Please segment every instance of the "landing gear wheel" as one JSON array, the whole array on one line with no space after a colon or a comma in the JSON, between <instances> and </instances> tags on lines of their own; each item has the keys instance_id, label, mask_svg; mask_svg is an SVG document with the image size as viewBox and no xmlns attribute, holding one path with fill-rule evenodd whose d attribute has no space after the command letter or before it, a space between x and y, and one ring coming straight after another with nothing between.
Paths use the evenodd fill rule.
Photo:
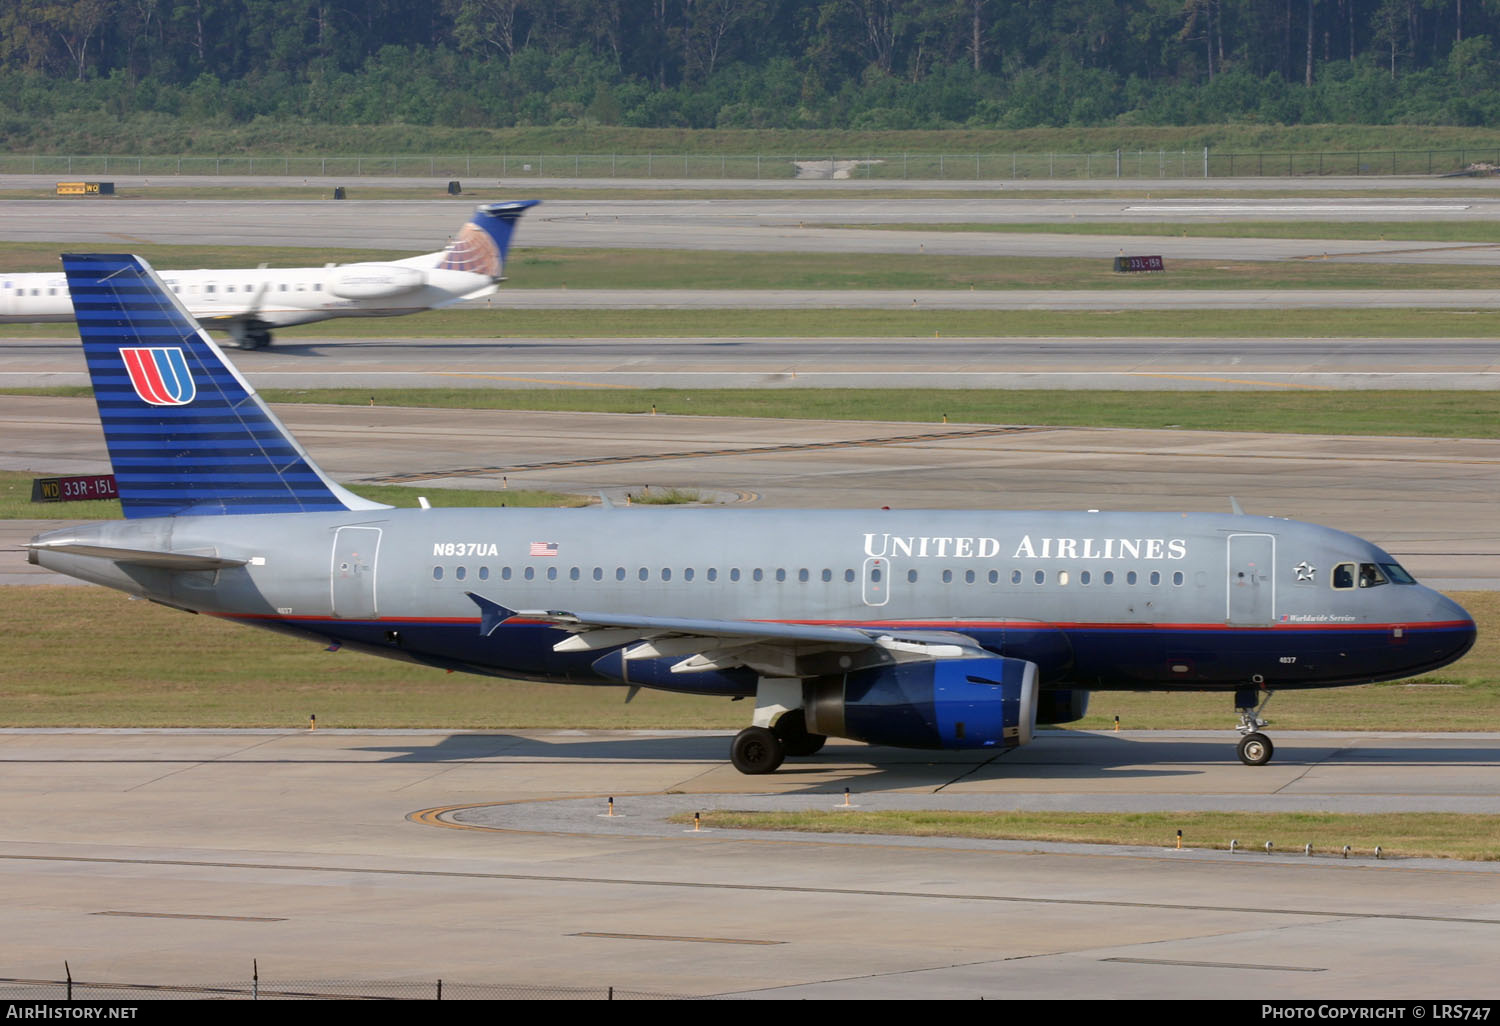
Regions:
<instances>
[{"instance_id":1,"label":"landing gear wheel","mask_svg":"<svg viewBox=\"0 0 1500 1026\"><path fill-rule=\"evenodd\" d=\"M1265 735L1257 732L1253 732L1243 736L1238 745L1238 754L1241 761L1248 765L1256 766L1267 764L1271 760L1274 750L1271 740Z\"/></svg>"},{"instance_id":2,"label":"landing gear wheel","mask_svg":"<svg viewBox=\"0 0 1500 1026\"><path fill-rule=\"evenodd\" d=\"M736 769L747 775L760 775L774 772L783 762L787 750L782 741L770 729L752 726L743 730L734 738L731 748L731 760Z\"/></svg>"},{"instance_id":3,"label":"landing gear wheel","mask_svg":"<svg viewBox=\"0 0 1500 1026\"><path fill-rule=\"evenodd\" d=\"M272 336L270 331L256 331L248 334L243 344L243 348L254 349L259 349L264 348L270 345L272 340Z\"/></svg>"},{"instance_id":4,"label":"landing gear wheel","mask_svg":"<svg viewBox=\"0 0 1500 1026\"><path fill-rule=\"evenodd\" d=\"M827 736L809 733L806 728L805 713L801 710L794 710L783 715L775 724L774 732L781 741L786 755L792 757L812 756L826 744Z\"/></svg>"}]
</instances>

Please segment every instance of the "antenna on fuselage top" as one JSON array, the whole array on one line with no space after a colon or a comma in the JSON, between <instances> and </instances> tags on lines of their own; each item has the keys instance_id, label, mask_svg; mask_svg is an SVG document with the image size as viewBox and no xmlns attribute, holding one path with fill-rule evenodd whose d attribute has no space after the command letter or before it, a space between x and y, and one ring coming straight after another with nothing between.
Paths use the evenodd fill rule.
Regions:
<instances>
[{"instance_id":1,"label":"antenna on fuselage top","mask_svg":"<svg viewBox=\"0 0 1500 1026\"><path fill-rule=\"evenodd\" d=\"M1230 495L1229 499L1232 511L1236 515L1245 515L1245 511L1236 497Z\"/></svg>"}]
</instances>

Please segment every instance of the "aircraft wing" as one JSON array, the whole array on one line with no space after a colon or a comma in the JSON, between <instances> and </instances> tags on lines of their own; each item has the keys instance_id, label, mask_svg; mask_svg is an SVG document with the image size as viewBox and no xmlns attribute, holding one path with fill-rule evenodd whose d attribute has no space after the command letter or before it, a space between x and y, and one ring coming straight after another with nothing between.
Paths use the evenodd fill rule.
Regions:
<instances>
[{"instance_id":1,"label":"aircraft wing","mask_svg":"<svg viewBox=\"0 0 1500 1026\"><path fill-rule=\"evenodd\" d=\"M583 611L511 610L471 592L469 596L482 610L480 631L488 637L504 623L515 620L551 625L568 634L554 645L555 652L582 652L620 648L623 660L678 658L670 669L675 674L746 667L766 676L809 677L892 663L992 656L971 637L954 632L886 629L766 621L660 617Z\"/></svg>"}]
</instances>

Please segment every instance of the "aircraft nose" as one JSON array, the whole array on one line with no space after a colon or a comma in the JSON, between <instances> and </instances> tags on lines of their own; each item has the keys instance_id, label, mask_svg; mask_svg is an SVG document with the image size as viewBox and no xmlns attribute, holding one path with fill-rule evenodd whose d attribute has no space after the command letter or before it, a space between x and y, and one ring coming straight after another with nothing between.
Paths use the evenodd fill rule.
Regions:
<instances>
[{"instance_id":1,"label":"aircraft nose","mask_svg":"<svg viewBox=\"0 0 1500 1026\"><path fill-rule=\"evenodd\" d=\"M1448 628L1449 651L1444 662L1452 662L1468 652L1477 639L1477 627L1473 618L1461 605L1445 596L1434 592L1434 607L1430 620Z\"/></svg>"}]
</instances>

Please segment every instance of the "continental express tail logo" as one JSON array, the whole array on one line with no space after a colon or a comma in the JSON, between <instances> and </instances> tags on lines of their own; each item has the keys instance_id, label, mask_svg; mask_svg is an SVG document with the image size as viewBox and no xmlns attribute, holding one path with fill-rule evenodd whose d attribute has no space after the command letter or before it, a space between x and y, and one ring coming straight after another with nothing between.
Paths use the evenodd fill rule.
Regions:
<instances>
[{"instance_id":1,"label":"continental express tail logo","mask_svg":"<svg viewBox=\"0 0 1500 1026\"><path fill-rule=\"evenodd\" d=\"M172 347L155 348L121 348L120 352L136 394L144 401L154 406L180 406L190 404L196 396L196 387L180 348Z\"/></svg>"},{"instance_id":2,"label":"continental express tail logo","mask_svg":"<svg viewBox=\"0 0 1500 1026\"><path fill-rule=\"evenodd\" d=\"M484 229L471 222L464 226L438 266L442 269L461 271L497 278L503 273L503 257L496 242Z\"/></svg>"}]
</instances>

